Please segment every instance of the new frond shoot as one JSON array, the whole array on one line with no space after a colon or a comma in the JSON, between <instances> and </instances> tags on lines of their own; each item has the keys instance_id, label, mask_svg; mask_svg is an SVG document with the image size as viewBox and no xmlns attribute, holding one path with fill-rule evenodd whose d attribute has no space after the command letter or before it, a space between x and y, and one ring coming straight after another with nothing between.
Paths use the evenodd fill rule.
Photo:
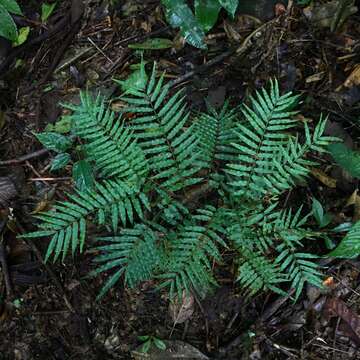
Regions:
<instances>
[{"instance_id":1,"label":"new frond shoot","mask_svg":"<svg viewBox=\"0 0 360 360\"><path fill-rule=\"evenodd\" d=\"M93 248L95 267L90 276L106 273L108 278L98 297L103 296L122 279L128 287L134 287L143 281L154 279L160 288L168 289L171 297L180 296L185 291L194 291L203 296L217 286L215 271L223 262L222 254L229 249L237 268L237 284L249 295L268 290L284 295L290 288L295 289L295 298L299 297L305 283L321 287L322 275L315 255L307 252L304 245L317 234L308 227L301 206L295 206L293 210L283 208L280 196L307 179L311 167L317 166L308 153L323 151L334 140L324 135L326 119L320 118L311 128L296 119L298 96L291 93L281 94L277 80L270 81L269 89L262 89L244 103L232 110L227 103L220 111L209 108L207 113L191 114L187 109L186 98L182 90L173 92L164 81L164 74L159 74L155 63L151 75L143 78L142 85L127 90L121 99L128 104L119 114L115 114L101 95L95 98L82 92L80 105L67 105L72 111L72 132L81 140L85 160L92 164L96 183L90 188L78 189L67 195L67 200L54 204L51 210L35 216L39 221L38 230L24 236L33 238L46 237L50 239L46 259L65 259L68 253L83 252L86 247ZM88 233L89 224L96 224L97 234L95 245ZM353 230L348 237L350 243L358 239ZM294 129L302 127L304 136L300 136Z\"/></svg>"}]
</instances>

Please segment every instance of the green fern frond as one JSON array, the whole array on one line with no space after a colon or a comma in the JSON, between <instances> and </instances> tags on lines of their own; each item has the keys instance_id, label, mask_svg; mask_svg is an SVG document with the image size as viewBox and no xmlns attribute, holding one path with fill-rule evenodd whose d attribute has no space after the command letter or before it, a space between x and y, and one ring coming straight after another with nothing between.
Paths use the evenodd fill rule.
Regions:
<instances>
[{"instance_id":1,"label":"green fern frond","mask_svg":"<svg viewBox=\"0 0 360 360\"><path fill-rule=\"evenodd\" d=\"M286 273L291 283L291 287L295 289L295 301L299 297L306 282L307 282L317 287L322 287L322 274L319 270L319 265L311 260L319 257L310 253L298 252L297 247L302 247L302 239L312 237L312 232L308 231L302 227L306 222L309 215L301 219L300 217L301 209L300 207L297 212L293 216L291 209L287 211L283 211L276 224L274 230L277 234L280 240L279 244L276 248L279 254L274 262L280 265L281 272Z\"/></svg>"},{"instance_id":2,"label":"green fern frond","mask_svg":"<svg viewBox=\"0 0 360 360\"><path fill-rule=\"evenodd\" d=\"M189 291L193 289L202 295L216 283L211 274L211 268L210 257L216 261L221 261L221 257L217 245L227 247L221 236L225 233L224 222L224 211L221 209L217 209L209 205L201 209L197 210L197 214L193 215L188 223L180 227L178 231L171 235L169 260L164 274L158 277L166 280L160 287L170 286L170 297L173 297L176 292L179 297L183 290Z\"/></svg>"},{"instance_id":3,"label":"green fern frond","mask_svg":"<svg viewBox=\"0 0 360 360\"><path fill-rule=\"evenodd\" d=\"M152 74L144 89L129 90L122 100L127 102L129 106L124 112L137 115L131 121L131 126L149 162L151 170L156 174L152 175L152 180L161 181L161 186L171 191L176 191L201 181L196 175L202 166L197 149L197 140L193 126L186 128L189 117L189 113L186 109L185 97L181 90L174 94L168 100L169 90L169 85L163 85L164 74L156 81L156 65L154 64Z\"/></svg>"},{"instance_id":4,"label":"green fern frond","mask_svg":"<svg viewBox=\"0 0 360 360\"><path fill-rule=\"evenodd\" d=\"M87 220L94 218L99 225L104 225L107 221L111 223L114 230L116 233L120 220L125 227L127 223L134 223L134 215L142 219L144 218L143 214L145 209L150 210L150 205L145 194L139 193L125 183L118 181L107 180L100 183L95 183L95 190L87 189L83 191L77 191L75 195L68 195L70 201L61 202L55 205L52 210L35 216L38 219L42 221L39 227L40 231L33 232L25 235L25 237L37 237L52 236L45 258L46 262L53 253L55 262L62 252L62 259L64 259L68 252L70 247L73 255L80 245L80 252L83 251L86 236Z\"/></svg>"},{"instance_id":5,"label":"green fern frond","mask_svg":"<svg viewBox=\"0 0 360 360\"><path fill-rule=\"evenodd\" d=\"M283 296L287 294L277 286L286 281L287 281L286 276L281 273L279 266L269 261L261 252L255 251L251 251L245 247L241 247L239 250L241 264L238 269L238 275L237 280L244 289L249 289L250 295L253 295L262 290L270 290Z\"/></svg>"},{"instance_id":6,"label":"green fern frond","mask_svg":"<svg viewBox=\"0 0 360 360\"><path fill-rule=\"evenodd\" d=\"M155 192L159 195L156 205L157 209L159 209L159 214L155 215L155 219L160 219L164 221L169 224L174 226L180 223L185 217L189 215L189 211L186 206L184 206L181 202L177 200L166 191L158 187Z\"/></svg>"},{"instance_id":7,"label":"green fern frond","mask_svg":"<svg viewBox=\"0 0 360 360\"><path fill-rule=\"evenodd\" d=\"M229 109L229 105L226 101L223 107L218 113L215 109L208 107L208 113L200 113L195 121L195 129L197 136L199 139L199 148L201 152L201 157L205 168L213 169L216 168L216 161L232 161L236 160L237 150L230 144L236 141L235 131L235 127L237 116L237 108Z\"/></svg>"},{"instance_id":8,"label":"green fern frond","mask_svg":"<svg viewBox=\"0 0 360 360\"><path fill-rule=\"evenodd\" d=\"M341 143L335 143L337 144L332 144L328 146L328 150L337 164L338 164L353 176L353 177L360 178L360 153L349 148L345 144Z\"/></svg>"},{"instance_id":9,"label":"green fern frond","mask_svg":"<svg viewBox=\"0 0 360 360\"><path fill-rule=\"evenodd\" d=\"M266 172L280 146L286 145L289 136L283 132L294 127L296 122L292 117L297 113L290 110L297 101L298 96L293 96L290 92L284 95L280 95L277 81L271 82L269 93L264 88L261 93L257 92L256 98L251 98L251 108L245 105L242 110L247 123L238 124L236 132L237 137L237 141L232 144L239 154L236 162L228 164L228 168L227 172L236 178L230 184L234 189L236 195L256 199L263 196L268 187L264 179L264 172Z\"/></svg>"},{"instance_id":10,"label":"green fern frond","mask_svg":"<svg viewBox=\"0 0 360 360\"><path fill-rule=\"evenodd\" d=\"M346 236L342 239L340 243L333 251L328 254L328 256L333 257L354 258L360 255L360 221L357 221L350 229Z\"/></svg>"},{"instance_id":11,"label":"green fern frond","mask_svg":"<svg viewBox=\"0 0 360 360\"><path fill-rule=\"evenodd\" d=\"M134 287L142 281L150 279L154 276L154 271L157 267L161 258L161 252L157 244L157 238L156 234L149 226L137 224L133 229L123 229L118 236L112 237L98 237L96 242L105 243L107 244L99 246L93 249L102 253L94 258L94 262L99 265L95 270L90 273L90 276L95 276L103 272L111 270L115 270L101 290L98 296L99 300L108 290L116 284L123 273L125 277L125 282L129 287Z\"/></svg>"},{"instance_id":12,"label":"green fern frond","mask_svg":"<svg viewBox=\"0 0 360 360\"><path fill-rule=\"evenodd\" d=\"M74 112L71 117L73 125L74 132L87 143L85 147L87 158L93 161L102 178L114 178L119 179L139 189L145 180L148 172L148 165L141 147L137 143L135 138L130 128L125 126L123 120L115 115L105 104L105 99L99 96L95 100L87 93L80 93L81 104L75 107L69 106Z\"/></svg>"},{"instance_id":13,"label":"green fern frond","mask_svg":"<svg viewBox=\"0 0 360 360\"><path fill-rule=\"evenodd\" d=\"M306 139L304 145L300 144L297 137L294 139L288 135L280 132L292 126L292 120L288 119L284 123L279 122L280 125L272 125L277 132L272 133L271 126L263 132L261 136L247 131L244 125L238 125L241 132L237 132L239 139L239 143L234 145L239 150L238 163L228 164L229 169L227 172L235 178L230 184L235 190L235 196L257 199L265 195L278 195L294 186L296 181L304 179L309 173L309 167L317 164L305 158L309 151L325 151L325 147L335 138L324 136L324 132L327 120L321 117L311 136L308 126L305 123L305 131ZM278 123L276 118L273 123ZM269 138L272 140L265 140ZM260 145L258 141L262 142Z\"/></svg>"}]
</instances>

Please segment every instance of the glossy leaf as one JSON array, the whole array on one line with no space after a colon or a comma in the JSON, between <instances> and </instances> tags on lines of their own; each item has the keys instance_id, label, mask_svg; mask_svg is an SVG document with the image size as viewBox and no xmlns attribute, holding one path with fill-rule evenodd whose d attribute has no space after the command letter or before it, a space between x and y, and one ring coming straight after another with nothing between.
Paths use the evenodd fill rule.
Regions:
<instances>
[{"instance_id":1,"label":"glossy leaf","mask_svg":"<svg viewBox=\"0 0 360 360\"><path fill-rule=\"evenodd\" d=\"M221 8L221 6L218 0L195 0L195 15L198 22L201 26L205 32L208 32L215 24L218 18L219 13Z\"/></svg>"},{"instance_id":2,"label":"glossy leaf","mask_svg":"<svg viewBox=\"0 0 360 360\"><path fill-rule=\"evenodd\" d=\"M50 171L58 170L63 168L69 163L70 159L71 159L70 154L66 153L60 153L52 160L51 167Z\"/></svg>"},{"instance_id":3,"label":"glossy leaf","mask_svg":"<svg viewBox=\"0 0 360 360\"><path fill-rule=\"evenodd\" d=\"M354 151L346 146L345 144L341 143L334 144L328 145L328 149L335 161L343 168L347 171L354 177L360 178L360 152Z\"/></svg>"},{"instance_id":4,"label":"glossy leaf","mask_svg":"<svg viewBox=\"0 0 360 360\"><path fill-rule=\"evenodd\" d=\"M336 249L329 253L328 256L333 257L350 258L354 258L360 255L360 221L357 221L352 227L347 234L342 240Z\"/></svg>"},{"instance_id":5,"label":"glossy leaf","mask_svg":"<svg viewBox=\"0 0 360 360\"><path fill-rule=\"evenodd\" d=\"M0 4L0 36L1 36L11 41L16 41L17 37L18 37L16 24L14 22L11 16L4 6Z\"/></svg>"},{"instance_id":6,"label":"glossy leaf","mask_svg":"<svg viewBox=\"0 0 360 360\"><path fill-rule=\"evenodd\" d=\"M41 142L43 146L49 150L55 151L60 153L65 151L71 147L72 143L72 141L67 137L63 135L53 132L45 132L41 133L35 134L36 138Z\"/></svg>"},{"instance_id":7,"label":"glossy leaf","mask_svg":"<svg viewBox=\"0 0 360 360\"><path fill-rule=\"evenodd\" d=\"M47 3L42 3L41 10L41 18L42 22L46 22L53 12L57 4L58 3L54 2L49 4Z\"/></svg>"},{"instance_id":8,"label":"glossy leaf","mask_svg":"<svg viewBox=\"0 0 360 360\"><path fill-rule=\"evenodd\" d=\"M30 31L30 27L26 26L28 27L23 27L19 29L18 34L18 36L15 42L14 41L14 46L19 46L24 43L27 39L29 35Z\"/></svg>"},{"instance_id":9,"label":"glossy leaf","mask_svg":"<svg viewBox=\"0 0 360 360\"><path fill-rule=\"evenodd\" d=\"M222 7L233 17L234 17L236 11L238 6L239 2L238 0L218 0Z\"/></svg>"},{"instance_id":10,"label":"glossy leaf","mask_svg":"<svg viewBox=\"0 0 360 360\"><path fill-rule=\"evenodd\" d=\"M197 21L194 15L189 7L184 0L162 0L162 2L165 7L165 12L167 20L172 27L176 28L180 28L181 34L188 43L193 46L198 48L205 49L206 45L204 42L205 33Z\"/></svg>"},{"instance_id":11,"label":"glossy leaf","mask_svg":"<svg viewBox=\"0 0 360 360\"><path fill-rule=\"evenodd\" d=\"M17 15L22 15L22 12L18 4L15 0L0 0L0 6L2 6L10 13ZM1 21L2 23L2 20Z\"/></svg>"},{"instance_id":12,"label":"glossy leaf","mask_svg":"<svg viewBox=\"0 0 360 360\"><path fill-rule=\"evenodd\" d=\"M94 176L91 165L85 160L81 160L77 162L76 162L73 167L73 177L77 188L82 191L86 189L87 188L89 188L93 187L95 181Z\"/></svg>"}]
</instances>

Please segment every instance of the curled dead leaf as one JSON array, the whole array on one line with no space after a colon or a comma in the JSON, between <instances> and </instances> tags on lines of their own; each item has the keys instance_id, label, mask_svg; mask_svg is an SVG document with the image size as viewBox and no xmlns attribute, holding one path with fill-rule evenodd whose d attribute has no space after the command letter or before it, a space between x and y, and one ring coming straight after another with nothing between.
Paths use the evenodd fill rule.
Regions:
<instances>
[{"instance_id":1,"label":"curled dead leaf","mask_svg":"<svg viewBox=\"0 0 360 360\"><path fill-rule=\"evenodd\" d=\"M192 315L194 311L194 297L191 293L184 291L183 290L182 298L180 302L178 296L170 303L169 307L169 311L170 315L174 322L174 326L176 324L182 323L189 319Z\"/></svg>"}]
</instances>

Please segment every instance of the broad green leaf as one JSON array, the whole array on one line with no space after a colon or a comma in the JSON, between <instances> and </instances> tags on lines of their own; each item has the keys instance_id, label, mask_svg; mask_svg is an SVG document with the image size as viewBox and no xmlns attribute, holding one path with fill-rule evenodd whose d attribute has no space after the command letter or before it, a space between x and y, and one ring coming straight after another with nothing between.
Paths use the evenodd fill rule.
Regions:
<instances>
[{"instance_id":1,"label":"broad green leaf","mask_svg":"<svg viewBox=\"0 0 360 360\"><path fill-rule=\"evenodd\" d=\"M313 198L312 207L312 211L315 218L318 224L321 225L323 220L324 215L324 211L322 206L320 202L315 198Z\"/></svg>"},{"instance_id":2,"label":"broad green leaf","mask_svg":"<svg viewBox=\"0 0 360 360\"><path fill-rule=\"evenodd\" d=\"M347 171L354 177L360 178L360 152L354 151L349 148L343 143L336 143L328 146L329 151L336 162Z\"/></svg>"},{"instance_id":3,"label":"broad green leaf","mask_svg":"<svg viewBox=\"0 0 360 360\"><path fill-rule=\"evenodd\" d=\"M172 47L173 46L173 42L169 39L163 38L151 38L144 42L140 43L129 44L128 47L132 49L147 50L154 50L167 49Z\"/></svg>"},{"instance_id":4,"label":"broad green leaf","mask_svg":"<svg viewBox=\"0 0 360 360\"><path fill-rule=\"evenodd\" d=\"M16 41L17 37L18 39L17 27L8 11L6 10L4 6L0 4L0 36L1 36L11 41Z\"/></svg>"},{"instance_id":5,"label":"broad green leaf","mask_svg":"<svg viewBox=\"0 0 360 360\"><path fill-rule=\"evenodd\" d=\"M181 34L189 44L197 48L206 49L206 45L204 41L205 34L188 5L182 0L162 0L162 3L165 7L165 12L167 20L172 27L176 28L180 28Z\"/></svg>"},{"instance_id":6,"label":"broad green leaf","mask_svg":"<svg viewBox=\"0 0 360 360\"><path fill-rule=\"evenodd\" d=\"M91 165L85 160L80 160L74 164L73 169L72 175L78 189L82 191L86 189L87 188L89 188L93 187L95 181L94 176Z\"/></svg>"},{"instance_id":7,"label":"broad green leaf","mask_svg":"<svg viewBox=\"0 0 360 360\"><path fill-rule=\"evenodd\" d=\"M21 27L18 32L18 36L15 42L14 41L14 46L18 46L24 43L27 39L30 32L30 27Z\"/></svg>"},{"instance_id":8,"label":"broad green leaf","mask_svg":"<svg viewBox=\"0 0 360 360\"><path fill-rule=\"evenodd\" d=\"M201 26L205 32L208 32L215 24L218 18L218 15L220 11L221 7L220 3L216 0L195 0L195 15L198 22Z\"/></svg>"},{"instance_id":9,"label":"broad green leaf","mask_svg":"<svg viewBox=\"0 0 360 360\"><path fill-rule=\"evenodd\" d=\"M166 349L166 345L165 342L160 339L156 337L153 337L153 341L156 347L161 350L165 350Z\"/></svg>"},{"instance_id":10,"label":"broad green leaf","mask_svg":"<svg viewBox=\"0 0 360 360\"><path fill-rule=\"evenodd\" d=\"M54 10L57 4L58 3L54 2L49 4L47 3L42 3L41 10L41 18L42 22L46 22L49 17L50 17Z\"/></svg>"},{"instance_id":11,"label":"broad green leaf","mask_svg":"<svg viewBox=\"0 0 360 360\"><path fill-rule=\"evenodd\" d=\"M61 153L65 151L71 147L72 143L72 141L67 137L63 135L53 132L45 132L36 134L35 135L37 138L43 145L45 147L49 150L52 150Z\"/></svg>"},{"instance_id":12,"label":"broad green leaf","mask_svg":"<svg viewBox=\"0 0 360 360\"><path fill-rule=\"evenodd\" d=\"M360 221L357 221L352 227L337 247L337 248L328 254L327 257L353 258L360 255Z\"/></svg>"},{"instance_id":13,"label":"broad green leaf","mask_svg":"<svg viewBox=\"0 0 360 360\"><path fill-rule=\"evenodd\" d=\"M65 167L69 162L71 158L69 153L61 153L57 155L52 161L50 170L52 171L61 169Z\"/></svg>"},{"instance_id":14,"label":"broad green leaf","mask_svg":"<svg viewBox=\"0 0 360 360\"><path fill-rule=\"evenodd\" d=\"M22 15L22 12L18 4L15 0L0 0L0 5L1 5L10 13L17 15ZM2 19L0 16L1 21L2 23Z\"/></svg>"},{"instance_id":15,"label":"broad green leaf","mask_svg":"<svg viewBox=\"0 0 360 360\"><path fill-rule=\"evenodd\" d=\"M149 340L145 342L142 346L140 351L143 353L147 353L150 349L151 345L151 340Z\"/></svg>"},{"instance_id":16,"label":"broad green leaf","mask_svg":"<svg viewBox=\"0 0 360 360\"><path fill-rule=\"evenodd\" d=\"M145 70L145 65L143 62L142 65L139 70L133 72L127 79L123 81L114 79L115 82L121 86L122 91L126 93L127 91L134 90L140 90L144 89L147 83L148 79L148 77Z\"/></svg>"},{"instance_id":17,"label":"broad green leaf","mask_svg":"<svg viewBox=\"0 0 360 360\"><path fill-rule=\"evenodd\" d=\"M54 132L62 134L70 133L72 121L70 116L65 115L63 116L62 116L60 120L59 120L54 124L48 124L45 129L45 131L50 132Z\"/></svg>"},{"instance_id":18,"label":"broad green leaf","mask_svg":"<svg viewBox=\"0 0 360 360\"><path fill-rule=\"evenodd\" d=\"M222 7L233 17L234 17L236 11L238 6L239 2L238 0L218 0Z\"/></svg>"}]
</instances>

